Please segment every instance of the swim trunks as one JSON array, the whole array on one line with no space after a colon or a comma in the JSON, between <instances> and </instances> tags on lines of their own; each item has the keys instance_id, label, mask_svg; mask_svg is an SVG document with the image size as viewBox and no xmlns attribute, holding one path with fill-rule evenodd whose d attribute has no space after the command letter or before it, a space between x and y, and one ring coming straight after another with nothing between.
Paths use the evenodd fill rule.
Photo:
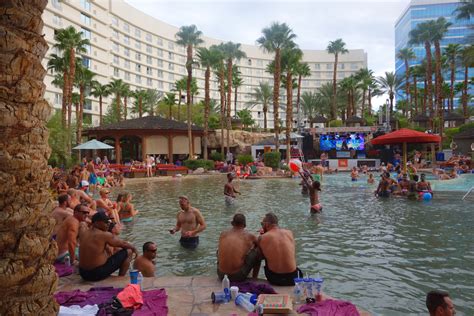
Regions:
<instances>
[{"instance_id":1,"label":"swim trunks","mask_svg":"<svg viewBox=\"0 0 474 316\"><path fill-rule=\"evenodd\" d=\"M91 173L89 177L89 181L90 185L94 185L97 184L97 175L96 177L95 173Z\"/></svg>"},{"instance_id":2,"label":"swim trunks","mask_svg":"<svg viewBox=\"0 0 474 316\"><path fill-rule=\"evenodd\" d=\"M320 203L317 204L313 205L312 205L310 209L310 213L312 213L313 214L322 212L322 207Z\"/></svg>"},{"instance_id":3,"label":"swim trunks","mask_svg":"<svg viewBox=\"0 0 474 316\"><path fill-rule=\"evenodd\" d=\"M299 276L303 276L303 272L298 268L293 272L287 273L276 273L272 272L265 264L264 271L265 269L265 275L269 283L273 285L284 286L293 286L294 284L294 278L296 278Z\"/></svg>"},{"instance_id":4,"label":"swim trunks","mask_svg":"<svg viewBox=\"0 0 474 316\"><path fill-rule=\"evenodd\" d=\"M235 198L228 195L225 195L225 201L226 205L231 205L235 202Z\"/></svg>"},{"instance_id":5,"label":"swim trunks","mask_svg":"<svg viewBox=\"0 0 474 316\"><path fill-rule=\"evenodd\" d=\"M182 247L183 247L187 249L196 249L199 243L199 236L191 237L184 237L182 236L179 241Z\"/></svg>"},{"instance_id":6,"label":"swim trunks","mask_svg":"<svg viewBox=\"0 0 474 316\"><path fill-rule=\"evenodd\" d=\"M351 181L355 182L356 180L357 182L357 178L351 178Z\"/></svg>"},{"instance_id":7,"label":"swim trunks","mask_svg":"<svg viewBox=\"0 0 474 316\"><path fill-rule=\"evenodd\" d=\"M378 193L378 197L382 197L386 198L390 197L390 192L388 191L382 191Z\"/></svg>"},{"instance_id":8,"label":"swim trunks","mask_svg":"<svg viewBox=\"0 0 474 316\"><path fill-rule=\"evenodd\" d=\"M79 273L84 280L91 281L99 281L107 278L114 272L119 269L128 256L128 253L126 249L122 249L107 259L106 263L101 266L95 268L91 270L86 270L79 267Z\"/></svg>"},{"instance_id":9,"label":"swim trunks","mask_svg":"<svg viewBox=\"0 0 474 316\"><path fill-rule=\"evenodd\" d=\"M231 274L225 273L219 270L219 261L217 261L217 272L219 279L223 279L225 274L227 274L230 281L235 282L244 281L247 277L253 268L258 262L259 256L259 252L258 248L253 248L249 250L244 259L244 264L238 272Z\"/></svg>"}]
</instances>

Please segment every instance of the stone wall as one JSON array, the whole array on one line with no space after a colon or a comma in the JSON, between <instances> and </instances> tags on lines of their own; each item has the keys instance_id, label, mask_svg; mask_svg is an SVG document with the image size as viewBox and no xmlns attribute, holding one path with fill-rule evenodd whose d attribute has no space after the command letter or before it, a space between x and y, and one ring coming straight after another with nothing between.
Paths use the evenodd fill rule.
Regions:
<instances>
[{"instance_id":1,"label":"stone wall","mask_svg":"<svg viewBox=\"0 0 474 316\"><path fill-rule=\"evenodd\" d=\"M230 147L236 147L234 151L238 154L244 153L246 154L250 154L251 145L261 141L266 138L272 137L275 135L272 133L264 133L250 132L239 130L230 130ZM209 134L209 149L220 149L221 145L221 130L215 130L215 132ZM225 129L224 134L224 145L226 145L227 132Z\"/></svg>"}]
</instances>

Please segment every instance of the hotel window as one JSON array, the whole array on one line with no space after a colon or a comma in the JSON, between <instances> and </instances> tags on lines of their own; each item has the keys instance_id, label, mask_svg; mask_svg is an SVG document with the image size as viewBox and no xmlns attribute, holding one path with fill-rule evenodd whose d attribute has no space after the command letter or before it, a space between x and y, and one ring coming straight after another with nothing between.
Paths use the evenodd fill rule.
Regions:
<instances>
[{"instance_id":1,"label":"hotel window","mask_svg":"<svg viewBox=\"0 0 474 316\"><path fill-rule=\"evenodd\" d=\"M320 70L320 65L321 64L317 63L315 64L314 65L314 69L316 70Z\"/></svg>"},{"instance_id":2,"label":"hotel window","mask_svg":"<svg viewBox=\"0 0 474 316\"><path fill-rule=\"evenodd\" d=\"M173 81L174 81L174 74L173 73L169 73L168 76L168 80Z\"/></svg>"},{"instance_id":3,"label":"hotel window","mask_svg":"<svg viewBox=\"0 0 474 316\"><path fill-rule=\"evenodd\" d=\"M86 25L90 26L91 24L91 18L89 16L82 13L81 14L81 22Z\"/></svg>"},{"instance_id":4,"label":"hotel window","mask_svg":"<svg viewBox=\"0 0 474 316\"><path fill-rule=\"evenodd\" d=\"M152 68L150 67L146 67L146 74L151 76L152 74Z\"/></svg>"},{"instance_id":5,"label":"hotel window","mask_svg":"<svg viewBox=\"0 0 474 316\"><path fill-rule=\"evenodd\" d=\"M345 64L343 63L339 63L338 65L338 69L342 70L345 69Z\"/></svg>"},{"instance_id":6,"label":"hotel window","mask_svg":"<svg viewBox=\"0 0 474 316\"><path fill-rule=\"evenodd\" d=\"M137 71L135 72L140 72L141 74L141 65L140 64L136 64L135 70Z\"/></svg>"},{"instance_id":7,"label":"hotel window","mask_svg":"<svg viewBox=\"0 0 474 316\"><path fill-rule=\"evenodd\" d=\"M319 72L315 72L314 75L315 78L321 78L321 73Z\"/></svg>"},{"instance_id":8,"label":"hotel window","mask_svg":"<svg viewBox=\"0 0 474 316\"><path fill-rule=\"evenodd\" d=\"M130 37L128 35L124 35L124 39L123 40L125 44L130 45Z\"/></svg>"},{"instance_id":9,"label":"hotel window","mask_svg":"<svg viewBox=\"0 0 474 316\"><path fill-rule=\"evenodd\" d=\"M125 68L130 69L130 61L129 60L125 60L124 62L124 66Z\"/></svg>"},{"instance_id":10,"label":"hotel window","mask_svg":"<svg viewBox=\"0 0 474 316\"><path fill-rule=\"evenodd\" d=\"M124 54L129 57L130 57L130 49L125 47L124 50Z\"/></svg>"},{"instance_id":11,"label":"hotel window","mask_svg":"<svg viewBox=\"0 0 474 316\"><path fill-rule=\"evenodd\" d=\"M135 47L135 48L140 49L141 49L141 42L137 41L136 40Z\"/></svg>"},{"instance_id":12,"label":"hotel window","mask_svg":"<svg viewBox=\"0 0 474 316\"><path fill-rule=\"evenodd\" d=\"M113 63L117 65L119 65L119 56L115 55L113 55Z\"/></svg>"},{"instance_id":13,"label":"hotel window","mask_svg":"<svg viewBox=\"0 0 474 316\"><path fill-rule=\"evenodd\" d=\"M174 64L170 63L169 62L168 69L170 70L174 70Z\"/></svg>"},{"instance_id":14,"label":"hotel window","mask_svg":"<svg viewBox=\"0 0 474 316\"><path fill-rule=\"evenodd\" d=\"M117 43L113 42L112 43L112 50L116 52L120 51L119 50L119 45Z\"/></svg>"},{"instance_id":15,"label":"hotel window","mask_svg":"<svg viewBox=\"0 0 474 316\"><path fill-rule=\"evenodd\" d=\"M263 65L263 60L257 60L257 66L258 66L262 67Z\"/></svg>"},{"instance_id":16,"label":"hotel window","mask_svg":"<svg viewBox=\"0 0 474 316\"><path fill-rule=\"evenodd\" d=\"M327 65L326 63L326 69L329 70L333 69L333 64L332 63L328 63Z\"/></svg>"},{"instance_id":17,"label":"hotel window","mask_svg":"<svg viewBox=\"0 0 474 316\"><path fill-rule=\"evenodd\" d=\"M61 104L62 102L62 95L58 93L55 93L54 98L54 103L57 104Z\"/></svg>"},{"instance_id":18,"label":"hotel window","mask_svg":"<svg viewBox=\"0 0 474 316\"><path fill-rule=\"evenodd\" d=\"M135 36L139 38L141 37L141 30L137 28L135 30Z\"/></svg>"},{"instance_id":19,"label":"hotel window","mask_svg":"<svg viewBox=\"0 0 474 316\"><path fill-rule=\"evenodd\" d=\"M146 60L148 64L152 64L152 57L151 56L147 56L146 59Z\"/></svg>"},{"instance_id":20,"label":"hotel window","mask_svg":"<svg viewBox=\"0 0 474 316\"><path fill-rule=\"evenodd\" d=\"M157 63L158 67L163 67L163 60L159 59L158 58Z\"/></svg>"},{"instance_id":21,"label":"hotel window","mask_svg":"<svg viewBox=\"0 0 474 316\"><path fill-rule=\"evenodd\" d=\"M53 23L57 25L62 26L62 18L60 16L56 15L54 15L53 18Z\"/></svg>"},{"instance_id":22,"label":"hotel window","mask_svg":"<svg viewBox=\"0 0 474 316\"><path fill-rule=\"evenodd\" d=\"M86 99L85 101L84 99L84 109L87 110L92 110L92 101L90 99Z\"/></svg>"},{"instance_id":23,"label":"hotel window","mask_svg":"<svg viewBox=\"0 0 474 316\"><path fill-rule=\"evenodd\" d=\"M86 54L91 55L91 50L92 52L91 47L91 45L87 44L85 46L84 44L85 51L86 49Z\"/></svg>"},{"instance_id":24,"label":"hotel window","mask_svg":"<svg viewBox=\"0 0 474 316\"><path fill-rule=\"evenodd\" d=\"M252 64L252 60L250 59L247 60L247 65L251 66Z\"/></svg>"},{"instance_id":25,"label":"hotel window","mask_svg":"<svg viewBox=\"0 0 474 316\"><path fill-rule=\"evenodd\" d=\"M61 5L60 0L52 0L53 7L55 7L57 9L61 10Z\"/></svg>"},{"instance_id":26,"label":"hotel window","mask_svg":"<svg viewBox=\"0 0 474 316\"><path fill-rule=\"evenodd\" d=\"M152 46L147 44L146 47L146 52L151 54L152 52Z\"/></svg>"},{"instance_id":27,"label":"hotel window","mask_svg":"<svg viewBox=\"0 0 474 316\"><path fill-rule=\"evenodd\" d=\"M162 38L158 37L157 40L157 45L162 46L163 46L163 42Z\"/></svg>"},{"instance_id":28,"label":"hotel window","mask_svg":"<svg viewBox=\"0 0 474 316\"><path fill-rule=\"evenodd\" d=\"M112 20L110 21L112 21L112 25L117 26L118 26L118 18L114 16L112 16Z\"/></svg>"},{"instance_id":29,"label":"hotel window","mask_svg":"<svg viewBox=\"0 0 474 316\"><path fill-rule=\"evenodd\" d=\"M157 77L159 78L163 78L163 71L161 70L157 70Z\"/></svg>"},{"instance_id":30,"label":"hotel window","mask_svg":"<svg viewBox=\"0 0 474 316\"><path fill-rule=\"evenodd\" d=\"M357 63L351 63L351 69L353 69L354 70L359 68Z\"/></svg>"},{"instance_id":31,"label":"hotel window","mask_svg":"<svg viewBox=\"0 0 474 316\"><path fill-rule=\"evenodd\" d=\"M170 52L168 53L168 57L170 60L174 60L174 54Z\"/></svg>"},{"instance_id":32,"label":"hotel window","mask_svg":"<svg viewBox=\"0 0 474 316\"><path fill-rule=\"evenodd\" d=\"M169 91L172 91L174 88L174 84L173 83L169 83L169 89L168 87Z\"/></svg>"},{"instance_id":33,"label":"hotel window","mask_svg":"<svg viewBox=\"0 0 474 316\"><path fill-rule=\"evenodd\" d=\"M151 78L147 78L147 86L152 86L152 79Z\"/></svg>"},{"instance_id":34,"label":"hotel window","mask_svg":"<svg viewBox=\"0 0 474 316\"><path fill-rule=\"evenodd\" d=\"M309 80L303 80L302 82L302 86L306 86L305 87L309 86Z\"/></svg>"},{"instance_id":35,"label":"hotel window","mask_svg":"<svg viewBox=\"0 0 474 316\"><path fill-rule=\"evenodd\" d=\"M137 52L135 54L135 59L139 61L141 61L141 54Z\"/></svg>"},{"instance_id":36,"label":"hotel window","mask_svg":"<svg viewBox=\"0 0 474 316\"><path fill-rule=\"evenodd\" d=\"M168 41L168 48L172 50L174 49L174 43L170 41L169 43Z\"/></svg>"},{"instance_id":37,"label":"hotel window","mask_svg":"<svg viewBox=\"0 0 474 316\"><path fill-rule=\"evenodd\" d=\"M150 33L146 33L145 39L147 40L145 41L152 42L152 35Z\"/></svg>"},{"instance_id":38,"label":"hotel window","mask_svg":"<svg viewBox=\"0 0 474 316\"><path fill-rule=\"evenodd\" d=\"M85 68L90 69L91 66L91 62L90 58L84 57L82 57L82 64Z\"/></svg>"},{"instance_id":39,"label":"hotel window","mask_svg":"<svg viewBox=\"0 0 474 316\"><path fill-rule=\"evenodd\" d=\"M343 79L344 77L344 73L342 72L338 72L337 75L338 80L339 79Z\"/></svg>"},{"instance_id":40,"label":"hotel window","mask_svg":"<svg viewBox=\"0 0 474 316\"><path fill-rule=\"evenodd\" d=\"M162 49L158 49L157 52L157 56L162 57L163 57L163 50Z\"/></svg>"},{"instance_id":41,"label":"hotel window","mask_svg":"<svg viewBox=\"0 0 474 316\"><path fill-rule=\"evenodd\" d=\"M137 84L141 84L141 76L140 75L136 75L135 80L135 81Z\"/></svg>"},{"instance_id":42,"label":"hotel window","mask_svg":"<svg viewBox=\"0 0 474 316\"><path fill-rule=\"evenodd\" d=\"M81 30L82 34L81 34L83 39L89 39L90 41L91 37L91 31L87 29L83 28L81 28Z\"/></svg>"},{"instance_id":43,"label":"hotel window","mask_svg":"<svg viewBox=\"0 0 474 316\"><path fill-rule=\"evenodd\" d=\"M112 34L113 38L118 39L119 39L119 35L118 31L114 30L112 30Z\"/></svg>"},{"instance_id":44,"label":"hotel window","mask_svg":"<svg viewBox=\"0 0 474 316\"><path fill-rule=\"evenodd\" d=\"M88 0L81 0L81 6L84 10L89 11L91 10L91 2Z\"/></svg>"},{"instance_id":45,"label":"hotel window","mask_svg":"<svg viewBox=\"0 0 474 316\"><path fill-rule=\"evenodd\" d=\"M129 32L130 27L128 23L124 23L123 26L123 30L127 32Z\"/></svg>"},{"instance_id":46,"label":"hotel window","mask_svg":"<svg viewBox=\"0 0 474 316\"><path fill-rule=\"evenodd\" d=\"M163 81L158 81L158 88L163 89Z\"/></svg>"},{"instance_id":47,"label":"hotel window","mask_svg":"<svg viewBox=\"0 0 474 316\"><path fill-rule=\"evenodd\" d=\"M129 72L125 72L124 75L124 79L130 81L130 73Z\"/></svg>"}]
</instances>

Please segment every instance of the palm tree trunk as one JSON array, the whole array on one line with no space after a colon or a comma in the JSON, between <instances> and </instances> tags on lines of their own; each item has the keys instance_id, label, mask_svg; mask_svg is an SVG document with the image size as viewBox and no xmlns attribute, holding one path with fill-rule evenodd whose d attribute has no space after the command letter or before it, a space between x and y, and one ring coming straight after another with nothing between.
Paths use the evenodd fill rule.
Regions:
<instances>
[{"instance_id":1,"label":"palm tree trunk","mask_svg":"<svg viewBox=\"0 0 474 316\"><path fill-rule=\"evenodd\" d=\"M192 72L192 45L187 45L187 60L186 64L187 72L188 76L187 77L186 87L187 103L187 119L188 135L189 155L188 159L192 160L194 158L193 147L192 131L191 104L191 94Z\"/></svg>"},{"instance_id":2,"label":"palm tree trunk","mask_svg":"<svg viewBox=\"0 0 474 316\"><path fill-rule=\"evenodd\" d=\"M279 153L279 101L280 81L281 65L280 48L275 49L275 62L274 85L273 102L274 120L274 124L275 142L276 152Z\"/></svg>"},{"instance_id":3,"label":"palm tree trunk","mask_svg":"<svg viewBox=\"0 0 474 316\"><path fill-rule=\"evenodd\" d=\"M227 109L227 142L226 140L227 148L227 152L231 151L230 150L230 130L232 129L231 122L231 108L232 86L232 60L230 57L227 62L227 103L226 101Z\"/></svg>"},{"instance_id":4,"label":"palm tree trunk","mask_svg":"<svg viewBox=\"0 0 474 316\"><path fill-rule=\"evenodd\" d=\"M300 127L300 114L299 116L300 110L300 105L301 87L302 77L300 74L298 77L298 81L297 98L297 102L296 106L297 110L297 129L301 128Z\"/></svg>"},{"instance_id":5,"label":"palm tree trunk","mask_svg":"<svg viewBox=\"0 0 474 316\"><path fill-rule=\"evenodd\" d=\"M337 75L337 69L338 59L338 55L339 54L335 53L335 59L333 75L333 96L331 112L331 119L336 119L336 107L337 85L337 81L336 83Z\"/></svg>"},{"instance_id":6,"label":"palm tree trunk","mask_svg":"<svg viewBox=\"0 0 474 316\"><path fill-rule=\"evenodd\" d=\"M368 90L368 107L369 115L373 114L372 113L372 105L371 101L372 93L370 87Z\"/></svg>"},{"instance_id":7,"label":"palm tree trunk","mask_svg":"<svg viewBox=\"0 0 474 316\"><path fill-rule=\"evenodd\" d=\"M120 93L117 93L116 96L117 108L118 120L121 121L121 97Z\"/></svg>"},{"instance_id":8,"label":"palm tree trunk","mask_svg":"<svg viewBox=\"0 0 474 316\"><path fill-rule=\"evenodd\" d=\"M177 116L178 121L182 120L180 118L181 106L182 94L182 90L179 90L179 94L178 109L178 118Z\"/></svg>"},{"instance_id":9,"label":"palm tree trunk","mask_svg":"<svg viewBox=\"0 0 474 316\"><path fill-rule=\"evenodd\" d=\"M99 98L99 116L100 122L99 120L99 125L102 125L103 123L103 104L102 95L100 95Z\"/></svg>"},{"instance_id":10,"label":"palm tree trunk","mask_svg":"<svg viewBox=\"0 0 474 316\"><path fill-rule=\"evenodd\" d=\"M410 91L409 72L409 68L408 59L406 58L404 59L405 67L405 77L406 82L405 86L406 96L407 105L402 111L403 115L406 116L408 107L411 107L411 102L409 102Z\"/></svg>"},{"instance_id":11,"label":"palm tree trunk","mask_svg":"<svg viewBox=\"0 0 474 316\"><path fill-rule=\"evenodd\" d=\"M225 90L224 85L225 87L224 78L225 74L223 65L221 65L219 80L220 80L220 90L221 110L221 152L223 155L225 154L224 149L225 144L224 142L224 138L225 108Z\"/></svg>"},{"instance_id":12,"label":"palm tree trunk","mask_svg":"<svg viewBox=\"0 0 474 316\"><path fill-rule=\"evenodd\" d=\"M287 81L287 97L286 120L286 160L288 164L291 157L290 148L291 150L291 142L292 120L292 111L293 111L292 107L293 87L292 78L292 74L289 70L286 77Z\"/></svg>"},{"instance_id":13,"label":"palm tree trunk","mask_svg":"<svg viewBox=\"0 0 474 316\"><path fill-rule=\"evenodd\" d=\"M237 118L237 106L238 90L238 86L235 86L234 91L234 117Z\"/></svg>"},{"instance_id":14,"label":"palm tree trunk","mask_svg":"<svg viewBox=\"0 0 474 316\"><path fill-rule=\"evenodd\" d=\"M425 94L426 94L428 110L430 111L430 116L432 119L433 115L433 106L432 85L432 61L431 46L430 42L425 42L426 58L426 81L427 85L425 87Z\"/></svg>"},{"instance_id":15,"label":"palm tree trunk","mask_svg":"<svg viewBox=\"0 0 474 316\"><path fill-rule=\"evenodd\" d=\"M350 117L351 113L350 114L351 104L351 94L349 90L347 93L347 105L346 109L347 113L347 117Z\"/></svg>"},{"instance_id":16,"label":"palm tree trunk","mask_svg":"<svg viewBox=\"0 0 474 316\"><path fill-rule=\"evenodd\" d=\"M2 36L2 79L0 83L2 94L2 117L0 121L2 157L0 171L4 185L1 186L1 202L2 216L0 222L1 241L0 248L1 257L0 290L0 315L57 315L59 306L53 298L58 280L52 262L57 254L57 244L51 238L54 222L51 216L52 203L48 188L52 174L46 163L50 152L46 122L51 110L49 105L44 99L44 86L43 82L46 72L41 63L48 48L43 31L42 13L47 4L47 0L4 0L1 6L0 32Z\"/></svg>"},{"instance_id":17,"label":"palm tree trunk","mask_svg":"<svg viewBox=\"0 0 474 316\"><path fill-rule=\"evenodd\" d=\"M264 130L267 131L267 113L268 109L266 104L265 103L263 108L264 120Z\"/></svg>"},{"instance_id":18,"label":"palm tree trunk","mask_svg":"<svg viewBox=\"0 0 474 316\"><path fill-rule=\"evenodd\" d=\"M79 113L78 113L76 118L77 122L76 140L77 144L81 144L82 134L83 112L84 100L84 86L81 85L79 89L80 94L79 101Z\"/></svg>"},{"instance_id":19,"label":"palm tree trunk","mask_svg":"<svg viewBox=\"0 0 474 316\"><path fill-rule=\"evenodd\" d=\"M468 102L468 71L469 69L467 64L466 62L464 73L464 78L463 87L462 98L463 114L465 119L468 119L467 100Z\"/></svg>"},{"instance_id":20,"label":"palm tree trunk","mask_svg":"<svg viewBox=\"0 0 474 316\"><path fill-rule=\"evenodd\" d=\"M444 120L442 93L442 85L443 79L441 71L441 50L439 41L435 41L435 62L436 82L435 80L436 88L436 99L437 115L439 116L440 126L440 136L443 137L443 127L444 123L443 118Z\"/></svg>"},{"instance_id":21,"label":"palm tree trunk","mask_svg":"<svg viewBox=\"0 0 474 316\"><path fill-rule=\"evenodd\" d=\"M67 103L68 97L68 75L67 71L64 71L63 76L63 81L64 79L62 90L63 91L62 98L62 122L61 120L63 129L67 127L69 128L70 126L70 118L69 120L67 119L68 113Z\"/></svg>"},{"instance_id":22,"label":"palm tree trunk","mask_svg":"<svg viewBox=\"0 0 474 316\"><path fill-rule=\"evenodd\" d=\"M363 119L364 115L365 107L366 96L367 90L365 89L363 89L362 93L362 97L361 112L361 116Z\"/></svg>"},{"instance_id":23,"label":"palm tree trunk","mask_svg":"<svg viewBox=\"0 0 474 316\"><path fill-rule=\"evenodd\" d=\"M128 98L126 94L124 97L124 120L127 120L128 110L127 112L128 108L128 102L127 104Z\"/></svg>"},{"instance_id":24,"label":"palm tree trunk","mask_svg":"<svg viewBox=\"0 0 474 316\"><path fill-rule=\"evenodd\" d=\"M417 86L417 76L415 75L413 76L414 84L414 103L415 115L418 115L418 103Z\"/></svg>"},{"instance_id":25,"label":"palm tree trunk","mask_svg":"<svg viewBox=\"0 0 474 316\"><path fill-rule=\"evenodd\" d=\"M424 82L424 88L425 86L423 97L422 111L423 113L421 114L426 115L427 113L427 105L428 101L427 88L428 82L427 84L427 80L425 77Z\"/></svg>"},{"instance_id":26,"label":"palm tree trunk","mask_svg":"<svg viewBox=\"0 0 474 316\"><path fill-rule=\"evenodd\" d=\"M448 109L448 113L452 113L451 112L454 108L454 90L455 72L455 63L453 62L451 63L450 64L450 72L451 70L450 79L450 93Z\"/></svg>"},{"instance_id":27,"label":"palm tree trunk","mask_svg":"<svg viewBox=\"0 0 474 316\"><path fill-rule=\"evenodd\" d=\"M208 160L208 135L209 123L210 101L210 73L211 75L210 67L207 67L205 74L205 94L204 105L205 103L204 112L204 124L203 143L204 151L203 156L204 160Z\"/></svg>"},{"instance_id":28,"label":"palm tree trunk","mask_svg":"<svg viewBox=\"0 0 474 316\"><path fill-rule=\"evenodd\" d=\"M139 96L139 101L138 99L139 105L139 117L141 118L143 115L142 98L142 96ZM171 115L170 116L171 118Z\"/></svg>"}]
</instances>

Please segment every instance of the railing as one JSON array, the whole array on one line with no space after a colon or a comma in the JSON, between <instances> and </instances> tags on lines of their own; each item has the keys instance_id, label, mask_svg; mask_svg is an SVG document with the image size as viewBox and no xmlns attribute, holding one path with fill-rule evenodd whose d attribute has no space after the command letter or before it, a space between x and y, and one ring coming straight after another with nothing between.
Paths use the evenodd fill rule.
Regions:
<instances>
[{"instance_id":1,"label":"railing","mask_svg":"<svg viewBox=\"0 0 474 316\"><path fill-rule=\"evenodd\" d=\"M474 186L472 187L471 187L463 197L462 200L463 200L474 190Z\"/></svg>"}]
</instances>

